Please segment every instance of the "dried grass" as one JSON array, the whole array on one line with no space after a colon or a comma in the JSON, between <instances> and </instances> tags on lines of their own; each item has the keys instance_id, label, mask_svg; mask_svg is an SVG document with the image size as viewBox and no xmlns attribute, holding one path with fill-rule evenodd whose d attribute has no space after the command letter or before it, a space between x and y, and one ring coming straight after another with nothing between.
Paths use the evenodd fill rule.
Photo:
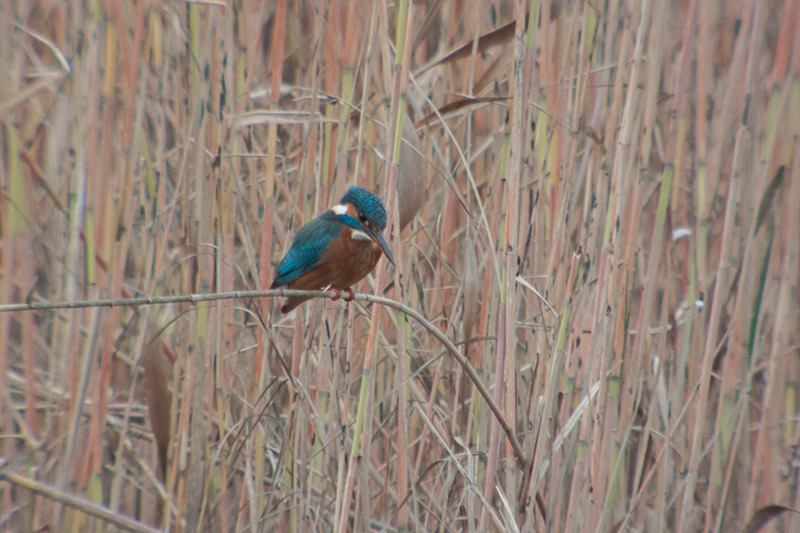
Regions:
<instances>
[{"instance_id":1,"label":"dried grass","mask_svg":"<svg viewBox=\"0 0 800 533\"><path fill-rule=\"evenodd\" d=\"M179 531L413 530L628 531L800 530L800 461L800 308L800 2L778 1L476 2L194 2L162 4L113 0L84 3L13 0L0 7L0 144L2 151L0 302L59 301L265 289L295 232L355 183L378 191L389 207L396 271L382 263L359 290L388 297L417 311L428 321L362 299L348 305L315 298L287 317L277 313L278 299L0 313L0 529L21 531L156 527ZM469 365L490 393L484 398L465 371ZM406 113L417 123L421 143L411 139Z\"/></svg>"}]
</instances>

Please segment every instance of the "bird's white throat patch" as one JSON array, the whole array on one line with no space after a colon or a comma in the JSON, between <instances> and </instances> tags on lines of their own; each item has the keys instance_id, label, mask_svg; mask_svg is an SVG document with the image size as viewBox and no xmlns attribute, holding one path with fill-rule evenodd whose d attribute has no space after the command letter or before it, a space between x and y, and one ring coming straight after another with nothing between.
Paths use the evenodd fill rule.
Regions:
<instances>
[{"instance_id":1,"label":"bird's white throat patch","mask_svg":"<svg viewBox=\"0 0 800 533\"><path fill-rule=\"evenodd\" d=\"M367 241L373 244L375 244L372 238L365 232L361 230L355 229L351 229L351 235L352 239L356 240L360 240Z\"/></svg>"},{"instance_id":2,"label":"bird's white throat patch","mask_svg":"<svg viewBox=\"0 0 800 533\"><path fill-rule=\"evenodd\" d=\"M335 215L348 215L354 218L357 218L357 213L355 212L355 208L348 204L337 204L330 209ZM376 245L373 239L365 231L351 227L351 238L354 240L366 241Z\"/></svg>"}]
</instances>

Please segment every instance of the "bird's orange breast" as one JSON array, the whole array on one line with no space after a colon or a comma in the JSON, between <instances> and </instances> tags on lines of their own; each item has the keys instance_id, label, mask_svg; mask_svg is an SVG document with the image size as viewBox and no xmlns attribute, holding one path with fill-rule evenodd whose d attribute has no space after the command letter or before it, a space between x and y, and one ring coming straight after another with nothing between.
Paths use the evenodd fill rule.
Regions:
<instances>
[{"instance_id":1,"label":"bird's orange breast","mask_svg":"<svg viewBox=\"0 0 800 533\"><path fill-rule=\"evenodd\" d=\"M379 247L365 234L366 239L357 234L357 238L353 238L353 229L343 225L340 232L340 237L334 240L323 254L319 265L315 268L289 283L289 287L294 289L317 290L330 286L341 290L346 289L359 282L371 272L379 260L382 253Z\"/></svg>"},{"instance_id":2,"label":"bird's orange breast","mask_svg":"<svg viewBox=\"0 0 800 533\"><path fill-rule=\"evenodd\" d=\"M382 252L375 242L364 233L346 226L342 226L339 239L334 241L324 255L323 264L329 266L330 276L328 283L336 289L345 289L357 283L369 274L374 268L380 258Z\"/></svg>"}]
</instances>

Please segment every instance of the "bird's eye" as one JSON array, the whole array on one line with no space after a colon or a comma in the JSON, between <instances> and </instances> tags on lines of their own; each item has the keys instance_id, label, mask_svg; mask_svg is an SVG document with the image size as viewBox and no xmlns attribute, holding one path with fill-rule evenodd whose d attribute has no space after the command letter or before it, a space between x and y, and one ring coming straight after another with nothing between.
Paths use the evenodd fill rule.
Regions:
<instances>
[{"instance_id":1,"label":"bird's eye","mask_svg":"<svg viewBox=\"0 0 800 533\"><path fill-rule=\"evenodd\" d=\"M361 223L366 223L367 221L367 217L365 215L361 215L360 214L359 219Z\"/></svg>"}]
</instances>

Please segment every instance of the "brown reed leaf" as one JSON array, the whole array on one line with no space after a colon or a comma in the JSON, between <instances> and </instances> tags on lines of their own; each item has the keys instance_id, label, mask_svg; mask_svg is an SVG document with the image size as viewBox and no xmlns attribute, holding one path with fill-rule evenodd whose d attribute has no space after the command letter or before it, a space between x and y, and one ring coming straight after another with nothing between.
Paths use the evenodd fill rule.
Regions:
<instances>
[{"instance_id":1,"label":"brown reed leaf","mask_svg":"<svg viewBox=\"0 0 800 533\"><path fill-rule=\"evenodd\" d=\"M479 308L481 280L479 273L478 261L473 242L467 242L463 254L464 263L463 270L463 295L464 305L463 318L464 340L468 342L477 326L479 317L478 312Z\"/></svg>"},{"instance_id":2,"label":"brown reed leaf","mask_svg":"<svg viewBox=\"0 0 800 533\"><path fill-rule=\"evenodd\" d=\"M413 123L408 115L404 113L403 122L402 143L399 157L397 181L397 197L401 230L409 224L422 207L430 192L427 187L426 161L423 155L419 138Z\"/></svg>"},{"instance_id":3,"label":"brown reed leaf","mask_svg":"<svg viewBox=\"0 0 800 533\"><path fill-rule=\"evenodd\" d=\"M492 46L509 42L514 34L516 21L512 21L485 33L478 37L478 51L479 53ZM428 70L436 66L445 65L463 58L468 57L472 54L473 40L471 39L465 43L447 52L442 56L433 60L421 68L414 72L414 76L419 76Z\"/></svg>"},{"instance_id":4,"label":"brown reed leaf","mask_svg":"<svg viewBox=\"0 0 800 533\"><path fill-rule=\"evenodd\" d=\"M742 529L742 533L756 533L762 529L769 522L775 518L786 512L792 512L800 515L800 511L792 508L780 505L768 505L758 509L748 521Z\"/></svg>"},{"instance_id":5,"label":"brown reed leaf","mask_svg":"<svg viewBox=\"0 0 800 533\"><path fill-rule=\"evenodd\" d=\"M167 454L170 437L170 412L172 399L169 387L169 362L167 356L168 349L166 343L161 337L157 337L146 345L142 357L142 363L144 378L143 382L151 426L157 446L159 465L158 471L160 480L164 481L166 474Z\"/></svg>"},{"instance_id":6,"label":"brown reed leaf","mask_svg":"<svg viewBox=\"0 0 800 533\"><path fill-rule=\"evenodd\" d=\"M474 111L492 103L504 102L510 99L506 97L478 97L460 96L457 100L453 101L438 109L438 112L431 113L420 120L418 124L420 128L434 124L440 120L460 116L465 114L469 111Z\"/></svg>"}]
</instances>

